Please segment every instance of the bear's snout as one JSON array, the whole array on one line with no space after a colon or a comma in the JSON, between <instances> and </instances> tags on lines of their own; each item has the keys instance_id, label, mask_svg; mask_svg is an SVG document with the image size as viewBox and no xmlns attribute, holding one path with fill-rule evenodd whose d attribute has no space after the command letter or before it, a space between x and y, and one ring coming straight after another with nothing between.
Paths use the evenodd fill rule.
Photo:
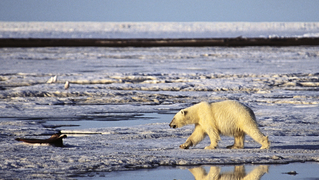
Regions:
<instances>
[{"instance_id":1,"label":"bear's snout","mask_svg":"<svg viewBox=\"0 0 319 180\"><path fill-rule=\"evenodd\" d=\"M177 127L174 123L174 118L171 123L168 125L172 128L177 128Z\"/></svg>"}]
</instances>

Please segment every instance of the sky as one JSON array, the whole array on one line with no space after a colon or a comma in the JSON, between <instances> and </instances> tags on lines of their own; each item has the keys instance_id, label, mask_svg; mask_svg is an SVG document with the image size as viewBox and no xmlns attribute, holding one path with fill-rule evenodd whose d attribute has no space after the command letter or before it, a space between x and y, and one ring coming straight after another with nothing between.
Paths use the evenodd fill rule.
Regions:
<instances>
[{"instance_id":1,"label":"sky","mask_svg":"<svg viewBox=\"0 0 319 180\"><path fill-rule=\"evenodd\" d=\"M319 22L319 0L0 0L0 21L70 21L117 22Z\"/></svg>"}]
</instances>

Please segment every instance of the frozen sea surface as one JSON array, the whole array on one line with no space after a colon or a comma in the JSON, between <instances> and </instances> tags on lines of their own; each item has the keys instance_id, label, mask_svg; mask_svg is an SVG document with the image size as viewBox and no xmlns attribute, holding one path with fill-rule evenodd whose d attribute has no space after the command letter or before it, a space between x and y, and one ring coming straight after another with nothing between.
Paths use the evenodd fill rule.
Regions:
<instances>
[{"instance_id":1,"label":"frozen sea surface","mask_svg":"<svg viewBox=\"0 0 319 180\"><path fill-rule=\"evenodd\" d=\"M255 47L233 48L206 47L198 48L64 48L0 48L0 55L0 163L0 177L4 179L18 178L23 179L40 179L75 178L84 174L166 166L187 165L192 166L213 164L218 166L225 164L279 164L293 162L319 161L319 94L319 47L306 46L304 47ZM224 148L234 141L229 137L222 137L218 148L214 150L203 150L210 143L208 138L194 147L187 150L178 149L192 132L193 126L187 126L180 129L170 129L168 125L176 111L202 101L214 102L228 99L237 100L251 107L255 112L261 131L269 137L273 147L267 150L259 150L260 146L249 137L246 138L245 149L231 150ZM43 145L31 145L15 141L15 138L46 138L60 130L68 136L64 141L65 147L61 148ZM57 75L57 83L46 83L50 78ZM70 88L65 91L64 86L66 81L70 81Z\"/></svg>"},{"instance_id":2,"label":"frozen sea surface","mask_svg":"<svg viewBox=\"0 0 319 180\"><path fill-rule=\"evenodd\" d=\"M0 22L0 38L195 38L240 37L238 36L247 37L319 37L319 22L244 22L187 22L183 23L177 22L126 22L121 23L109 22Z\"/></svg>"}]
</instances>

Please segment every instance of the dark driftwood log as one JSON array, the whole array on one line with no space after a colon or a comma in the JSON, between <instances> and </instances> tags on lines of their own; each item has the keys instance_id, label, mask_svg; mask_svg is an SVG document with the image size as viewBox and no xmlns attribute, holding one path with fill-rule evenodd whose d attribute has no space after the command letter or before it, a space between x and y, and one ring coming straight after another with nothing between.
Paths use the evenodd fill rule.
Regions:
<instances>
[{"instance_id":1,"label":"dark driftwood log","mask_svg":"<svg viewBox=\"0 0 319 180\"><path fill-rule=\"evenodd\" d=\"M30 139L20 138L16 138L15 140L24 142L29 143L40 143L40 144L44 143L59 147L63 147L63 143L62 139L68 137L65 135L61 135L61 133L58 133L53 135L48 139Z\"/></svg>"}]
</instances>

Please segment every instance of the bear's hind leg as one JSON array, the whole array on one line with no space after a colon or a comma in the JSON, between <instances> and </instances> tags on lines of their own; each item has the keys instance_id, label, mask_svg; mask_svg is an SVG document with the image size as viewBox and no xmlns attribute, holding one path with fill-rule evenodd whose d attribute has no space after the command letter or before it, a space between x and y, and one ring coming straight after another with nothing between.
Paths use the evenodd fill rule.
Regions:
<instances>
[{"instance_id":1,"label":"bear's hind leg","mask_svg":"<svg viewBox=\"0 0 319 180\"><path fill-rule=\"evenodd\" d=\"M236 134L234 138L234 144L226 147L229 149L243 149L244 147L244 145L245 133L241 132L241 133Z\"/></svg>"},{"instance_id":2,"label":"bear's hind leg","mask_svg":"<svg viewBox=\"0 0 319 180\"><path fill-rule=\"evenodd\" d=\"M244 129L244 132L254 139L257 142L263 146L259 149L269 149L270 145L270 143L268 139L268 136L266 136L260 132L261 131L257 128L259 127L251 126L250 127L246 127L246 129Z\"/></svg>"}]
</instances>

